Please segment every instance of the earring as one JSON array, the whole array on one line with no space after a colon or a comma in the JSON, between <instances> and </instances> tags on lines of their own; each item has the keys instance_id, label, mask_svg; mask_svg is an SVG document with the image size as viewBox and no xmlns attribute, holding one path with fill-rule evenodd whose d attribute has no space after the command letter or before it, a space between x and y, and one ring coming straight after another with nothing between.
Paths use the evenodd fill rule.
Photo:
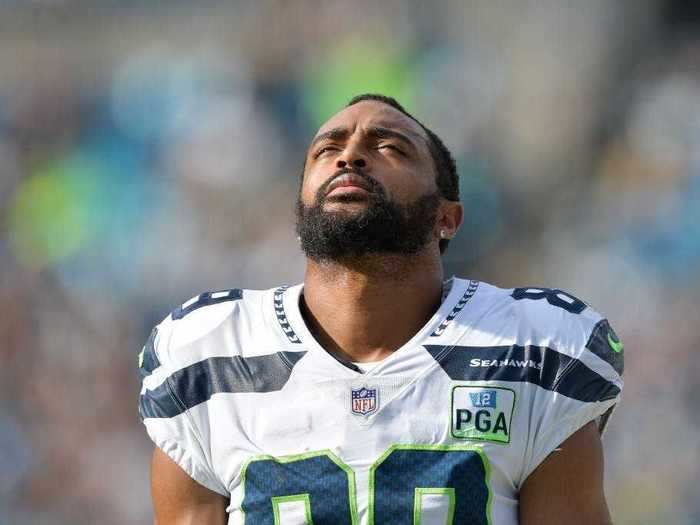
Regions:
<instances>
[{"instance_id":1,"label":"earring","mask_svg":"<svg viewBox=\"0 0 700 525\"><path fill-rule=\"evenodd\" d=\"M445 230L440 230L440 237L441 239L445 239L446 235Z\"/></svg>"}]
</instances>

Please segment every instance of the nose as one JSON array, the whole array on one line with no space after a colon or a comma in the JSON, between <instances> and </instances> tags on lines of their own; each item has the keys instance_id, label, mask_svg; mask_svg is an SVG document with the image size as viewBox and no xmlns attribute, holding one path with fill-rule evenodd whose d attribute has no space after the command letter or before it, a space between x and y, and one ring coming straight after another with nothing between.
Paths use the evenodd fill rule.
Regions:
<instances>
[{"instance_id":1,"label":"nose","mask_svg":"<svg viewBox=\"0 0 700 525\"><path fill-rule=\"evenodd\" d=\"M367 167L367 162L366 157L360 145L353 141L347 144L341 155L336 159L336 166L339 168L346 168L346 167L362 169Z\"/></svg>"},{"instance_id":2,"label":"nose","mask_svg":"<svg viewBox=\"0 0 700 525\"><path fill-rule=\"evenodd\" d=\"M349 165L354 168L362 169L366 167L366 163L364 159L360 158L356 158L350 162L340 159L337 162L337 168L344 168Z\"/></svg>"}]
</instances>

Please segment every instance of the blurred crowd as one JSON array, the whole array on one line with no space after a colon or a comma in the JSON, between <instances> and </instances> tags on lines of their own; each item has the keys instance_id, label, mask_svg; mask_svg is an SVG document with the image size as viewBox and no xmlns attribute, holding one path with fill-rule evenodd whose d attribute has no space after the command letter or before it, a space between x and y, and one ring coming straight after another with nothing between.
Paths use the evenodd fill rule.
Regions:
<instances>
[{"instance_id":1,"label":"blurred crowd","mask_svg":"<svg viewBox=\"0 0 700 525\"><path fill-rule=\"evenodd\" d=\"M504 286L562 287L593 305L610 319L626 346L626 394L605 436L607 494L616 524L700 524L700 410L700 364L696 355L700 309L700 20L692 2L639 0L444 2L399 1L317 2L178 2L7 1L6 2L0 6L0 458L0 525L146 524L151 521L148 470L152 447L137 416L137 355L152 326L183 301L204 290L269 287L302 280L303 260L293 231L293 208L306 146L320 124L356 94L373 91L392 95L442 137L457 159L467 220L445 256L447 272Z\"/></svg>"}]
</instances>

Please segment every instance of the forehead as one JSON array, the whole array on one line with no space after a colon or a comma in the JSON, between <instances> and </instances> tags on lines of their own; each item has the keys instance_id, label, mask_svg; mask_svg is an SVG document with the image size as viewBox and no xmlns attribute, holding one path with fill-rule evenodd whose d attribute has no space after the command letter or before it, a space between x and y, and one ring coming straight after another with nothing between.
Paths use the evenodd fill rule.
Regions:
<instances>
[{"instance_id":1,"label":"forehead","mask_svg":"<svg viewBox=\"0 0 700 525\"><path fill-rule=\"evenodd\" d=\"M338 112L322 125L316 135L335 128L346 128L353 129L359 127L379 126L405 132L416 142L427 142L427 135L418 123L401 112L387 104L378 101L366 100L345 108Z\"/></svg>"}]
</instances>

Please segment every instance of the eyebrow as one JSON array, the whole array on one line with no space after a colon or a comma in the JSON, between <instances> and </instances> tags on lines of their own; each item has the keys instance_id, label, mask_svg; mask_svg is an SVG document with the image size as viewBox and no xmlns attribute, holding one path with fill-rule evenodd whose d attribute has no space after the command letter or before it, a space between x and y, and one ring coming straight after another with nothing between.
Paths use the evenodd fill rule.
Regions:
<instances>
[{"instance_id":1,"label":"eyebrow","mask_svg":"<svg viewBox=\"0 0 700 525\"><path fill-rule=\"evenodd\" d=\"M319 142L326 140L338 140L348 136L349 132L348 128L338 127L325 132L321 133L314 138L308 150L310 150Z\"/></svg>"},{"instance_id":2,"label":"eyebrow","mask_svg":"<svg viewBox=\"0 0 700 525\"><path fill-rule=\"evenodd\" d=\"M375 138L393 138L401 141L412 147L416 148L416 144L405 134L396 130L379 126L374 126L368 129L368 136ZM337 127L317 135L313 140L308 150L310 150L318 143L325 140L340 140L347 137L350 134L348 128L342 127ZM417 133L416 136L420 137Z\"/></svg>"}]
</instances>

